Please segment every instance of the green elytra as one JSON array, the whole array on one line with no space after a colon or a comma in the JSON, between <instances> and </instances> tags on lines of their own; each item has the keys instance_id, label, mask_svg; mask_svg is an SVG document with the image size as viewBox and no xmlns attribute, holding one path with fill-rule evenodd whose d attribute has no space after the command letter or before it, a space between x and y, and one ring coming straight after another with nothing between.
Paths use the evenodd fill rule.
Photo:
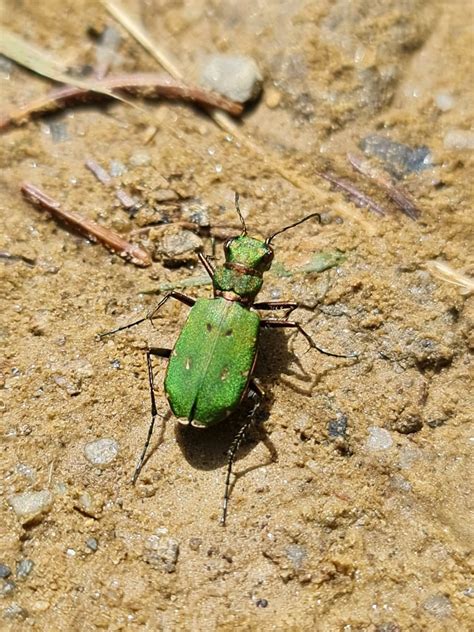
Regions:
<instances>
[{"instance_id":1,"label":"green elytra","mask_svg":"<svg viewBox=\"0 0 474 632\"><path fill-rule=\"evenodd\" d=\"M299 323L288 320L288 314L299 306L294 301L284 301L255 303L255 299L262 287L263 275L271 266L274 254L271 242L277 235L314 217L320 218L319 213L313 213L296 222L277 231L265 240L248 237L245 223L238 204L239 197L236 193L235 206L243 227L241 235L227 240L224 245L225 262L215 270L206 255L199 253L199 258L213 281L213 299L194 299L175 291L167 293L150 314L145 317L101 335L102 337L153 319L162 306L172 297L192 308L173 349L148 348L147 358L151 403L151 421L144 447L133 476L134 484L143 466L158 412L155 400L152 355L169 359L164 385L165 392L172 411L179 421L203 428L215 425L231 415L247 394L255 403L229 449L221 523L225 525L228 503L233 461L247 429L254 419L264 393L257 381L252 375L257 353L260 328L295 328L304 335L311 347L325 354L337 357L353 357L353 355L335 354L319 348ZM284 318L261 318L257 310L286 310Z\"/></svg>"}]
</instances>

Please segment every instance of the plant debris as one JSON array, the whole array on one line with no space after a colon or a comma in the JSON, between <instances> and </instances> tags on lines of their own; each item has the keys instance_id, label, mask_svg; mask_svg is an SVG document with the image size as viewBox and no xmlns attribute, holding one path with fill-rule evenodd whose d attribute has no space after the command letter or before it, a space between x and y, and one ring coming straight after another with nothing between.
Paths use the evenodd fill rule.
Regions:
<instances>
[{"instance_id":1,"label":"plant debris","mask_svg":"<svg viewBox=\"0 0 474 632\"><path fill-rule=\"evenodd\" d=\"M24 196L28 201L41 208L48 211L54 218L71 227L94 242L99 242L111 251L128 261L139 267L145 267L150 266L152 262L149 254L143 249L125 240L116 232L82 216L72 211L61 208L61 204L46 194L33 184L29 183L22 183L21 190Z\"/></svg>"},{"instance_id":2,"label":"plant debris","mask_svg":"<svg viewBox=\"0 0 474 632\"><path fill-rule=\"evenodd\" d=\"M59 88L21 107L0 119L0 130L13 125L21 125L28 121L31 117L60 110L72 104L88 102L102 98L117 96L117 92L145 98L156 98L181 99L223 109L237 116L242 112L242 106L219 95L197 87L188 85L158 73L132 73L109 76L101 80L100 85L105 89L99 92L95 88L95 84L87 88L67 85Z\"/></svg>"}]
</instances>

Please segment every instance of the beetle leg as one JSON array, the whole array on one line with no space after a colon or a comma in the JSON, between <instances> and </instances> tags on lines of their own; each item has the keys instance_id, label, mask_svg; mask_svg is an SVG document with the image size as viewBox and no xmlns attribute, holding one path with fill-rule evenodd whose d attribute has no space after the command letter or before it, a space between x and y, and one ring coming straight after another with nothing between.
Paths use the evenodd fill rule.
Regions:
<instances>
[{"instance_id":1,"label":"beetle leg","mask_svg":"<svg viewBox=\"0 0 474 632\"><path fill-rule=\"evenodd\" d=\"M201 252L198 252L198 256L202 264L206 271L212 279L213 279L215 271L214 268L209 259L206 255Z\"/></svg>"},{"instance_id":2,"label":"beetle leg","mask_svg":"<svg viewBox=\"0 0 474 632\"><path fill-rule=\"evenodd\" d=\"M261 319L261 326L267 328L293 328L298 330L306 339L311 347L328 356L344 358L354 358L359 356L355 353L345 354L339 354L328 351L318 346L300 324L294 321L281 320L277 319Z\"/></svg>"},{"instance_id":3,"label":"beetle leg","mask_svg":"<svg viewBox=\"0 0 474 632\"><path fill-rule=\"evenodd\" d=\"M134 486L144 464L145 458L151 439L153 432L155 421L158 414L154 389L154 382L152 358L153 355L164 358L169 358L173 350L164 348L153 348L155 347L147 349L147 362L149 383L151 404L151 422L148 431L146 440L140 457L134 472L132 483Z\"/></svg>"},{"instance_id":4,"label":"beetle leg","mask_svg":"<svg viewBox=\"0 0 474 632\"><path fill-rule=\"evenodd\" d=\"M268 310L272 311L282 309L286 309L284 317L286 320L290 314L298 307L298 303L291 301L271 301L269 302L254 303L252 306L253 309L260 310Z\"/></svg>"},{"instance_id":5,"label":"beetle leg","mask_svg":"<svg viewBox=\"0 0 474 632\"><path fill-rule=\"evenodd\" d=\"M221 521L221 525L225 527L228 507L228 503L230 494L230 484L232 473L232 469L235 457L245 436L246 432L254 420L256 414L261 404L262 399L264 395L264 391L256 379L252 378L249 384L249 395L253 396L256 400L244 423L235 436L228 451L228 460L223 501Z\"/></svg>"},{"instance_id":6,"label":"beetle leg","mask_svg":"<svg viewBox=\"0 0 474 632\"><path fill-rule=\"evenodd\" d=\"M147 320L152 321L154 317L161 307L171 298L178 300L190 307L194 305L196 301L192 298L179 292L171 291L163 297L163 299L158 303L154 309L145 316L131 323L119 327L105 333L99 334L99 339L105 338L104 337L135 326Z\"/></svg>"}]
</instances>

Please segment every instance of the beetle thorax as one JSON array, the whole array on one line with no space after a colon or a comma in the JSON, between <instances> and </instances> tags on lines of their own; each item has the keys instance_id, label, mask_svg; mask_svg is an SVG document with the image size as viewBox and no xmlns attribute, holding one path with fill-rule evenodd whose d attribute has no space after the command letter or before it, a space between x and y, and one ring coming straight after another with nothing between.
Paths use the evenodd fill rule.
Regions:
<instances>
[{"instance_id":1,"label":"beetle thorax","mask_svg":"<svg viewBox=\"0 0 474 632\"><path fill-rule=\"evenodd\" d=\"M216 268L213 280L214 289L216 294L251 305L263 284L263 273L270 268L273 257L273 249L263 241L243 235L226 241L224 246L225 256L225 264ZM233 294L236 298L231 298Z\"/></svg>"}]
</instances>

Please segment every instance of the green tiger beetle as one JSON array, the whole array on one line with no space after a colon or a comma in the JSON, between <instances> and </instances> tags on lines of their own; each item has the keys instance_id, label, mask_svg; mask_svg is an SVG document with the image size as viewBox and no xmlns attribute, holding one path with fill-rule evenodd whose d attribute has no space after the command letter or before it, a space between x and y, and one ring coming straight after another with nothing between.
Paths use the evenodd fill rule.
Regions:
<instances>
[{"instance_id":1,"label":"green tiger beetle","mask_svg":"<svg viewBox=\"0 0 474 632\"><path fill-rule=\"evenodd\" d=\"M312 348L330 356L346 358L356 356L332 353L317 346L311 337L299 323L288 319L289 314L299 306L294 301L254 302L263 284L263 273L270 269L274 254L271 243L276 236L313 218L322 219L318 213L309 214L302 219L275 232L264 240L249 237L244 219L239 206L239 195L235 194L235 205L242 227L241 235L226 240L224 245L225 263L214 268L209 257L199 252L199 259L211 278L214 298L193 298L176 291L168 292L147 316L101 335L103 337L153 319L164 304L171 298L180 301L192 309L173 349L149 347L146 352L151 402L151 421L146 440L133 477L135 483L143 466L158 412L155 398L152 356L169 359L164 384L164 390L172 411L180 422L202 428L211 427L227 418L239 405L246 396L254 401L250 412L235 437L229 449L221 519L222 526L226 521L233 463L246 432L255 417L265 393L253 375L257 354L260 328L293 328L304 336ZM259 310L286 310L283 318L260 318Z\"/></svg>"}]
</instances>

